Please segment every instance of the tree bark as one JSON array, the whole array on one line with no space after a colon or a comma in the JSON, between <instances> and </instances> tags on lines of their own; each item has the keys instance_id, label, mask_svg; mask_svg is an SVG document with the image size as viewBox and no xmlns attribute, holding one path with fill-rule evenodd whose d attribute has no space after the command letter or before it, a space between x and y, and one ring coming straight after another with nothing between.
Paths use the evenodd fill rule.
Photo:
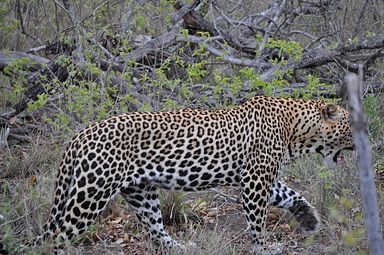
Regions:
<instances>
[{"instance_id":1,"label":"tree bark","mask_svg":"<svg viewBox=\"0 0 384 255\"><path fill-rule=\"evenodd\" d=\"M370 148L367 133L367 123L365 115L363 111L361 102L359 78L354 74L348 74L346 77L346 81L348 90L350 110L352 132L357 153L357 164L360 176L360 186L365 218L365 222L368 238L368 242L370 254L375 255L383 254L384 246L381 228L381 223L377 204L377 200L372 162Z\"/></svg>"}]
</instances>

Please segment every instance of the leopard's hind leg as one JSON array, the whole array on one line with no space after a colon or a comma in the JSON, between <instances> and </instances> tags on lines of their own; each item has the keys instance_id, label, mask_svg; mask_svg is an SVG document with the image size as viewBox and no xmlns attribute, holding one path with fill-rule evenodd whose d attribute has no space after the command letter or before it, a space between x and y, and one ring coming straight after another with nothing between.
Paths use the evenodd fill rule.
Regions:
<instances>
[{"instance_id":1,"label":"leopard's hind leg","mask_svg":"<svg viewBox=\"0 0 384 255\"><path fill-rule=\"evenodd\" d=\"M102 176L97 176L91 171L86 171L78 170L79 175L72 176L72 183L65 201L59 202L61 211L62 212L54 217L52 213L49 221L47 222L45 231L40 237L38 241L50 239L55 242L55 249L61 249L65 243L69 242L85 232L91 224L93 224L100 213L105 209L107 204L114 196L118 194L122 185L121 180L113 179L109 180ZM77 165L80 168L85 166Z\"/></svg>"},{"instance_id":2,"label":"leopard's hind leg","mask_svg":"<svg viewBox=\"0 0 384 255\"><path fill-rule=\"evenodd\" d=\"M181 245L177 242L166 232L164 228L162 216L160 208L160 202L158 197L158 193L155 187L150 186L145 184L141 184L136 186L130 186L126 188L122 189L121 193L134 211L137 217L142 224L145 229L148 233L151 240L156 244L166 249L170 249L174 247L181 247Z\"/></svg>"}]
</instances>

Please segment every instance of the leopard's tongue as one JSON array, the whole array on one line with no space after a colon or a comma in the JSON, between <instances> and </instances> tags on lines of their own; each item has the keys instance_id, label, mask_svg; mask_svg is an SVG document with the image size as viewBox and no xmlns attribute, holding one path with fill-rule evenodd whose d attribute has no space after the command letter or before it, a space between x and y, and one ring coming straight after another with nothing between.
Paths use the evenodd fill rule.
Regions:
<instances>
[{"instance_id":1,"label":"leopard's tongue","mask_svg":"<svg viewBox=\"0 0 384 255\"><path fill-rule=\"evenodd\" d=\"M342 165L346 164L346 163L343 152L340 152L340 153L337 158L337 163L338 165Z\"/></svg>"}]
</instances>

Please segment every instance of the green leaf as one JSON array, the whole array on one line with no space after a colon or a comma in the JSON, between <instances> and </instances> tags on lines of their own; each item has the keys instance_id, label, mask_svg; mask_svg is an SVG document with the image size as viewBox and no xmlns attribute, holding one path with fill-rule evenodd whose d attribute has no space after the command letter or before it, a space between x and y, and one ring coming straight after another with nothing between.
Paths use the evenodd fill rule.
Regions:
<instances>
[{"instance_id":1,"label":"green leaf","mask_svg":"<svg viewBox=\"0 0 384 255\"><path fill-rule=\"evenodd\" d=\"M48 95L46 93L42 93L44 94L37 95L37 100L33 102L28 102L28 110L30 111L34 111L40 109L47 103L48 99Z\"/></svg>"}]
</instances>

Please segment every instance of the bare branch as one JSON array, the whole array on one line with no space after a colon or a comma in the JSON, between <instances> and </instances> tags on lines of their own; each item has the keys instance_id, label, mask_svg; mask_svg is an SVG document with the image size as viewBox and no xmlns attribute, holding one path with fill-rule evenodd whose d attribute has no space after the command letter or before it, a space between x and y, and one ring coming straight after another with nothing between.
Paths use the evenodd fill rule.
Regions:
<instances>
[{"instance_id":1,"label":"bare branch","mask_svg":"<svg viewBox=\"0 0 384 255\"><path fill-rule=\"evenodd\" d=\"M168 32L149 41L145 43L139 48L129 53L125 56L125 61L135 61L139 60L143 58L150 53L158 51L168 46L173 43L177 37L179 33L179 28L177 25L174 27Z\"/></svg>"},{"instance_id":2,"label":"bare branch","mask_svg":"<svg viewBox=\"0 0 384 255\"><path fill-rule=\"evenodd\" d=\"M21 33L26 35L27 36L40 43L41 45L41 43L40 39L33 35L29 34L25 28L24 23L23 16L21 11L20 0L17 0L16 3L16 7L17 17L19 20L19 26L21 30Z\"/></svg>"},{"instance_id":3,"label":"bare branch","mask_svg":"<svg viewBox=\"0 0 384 255\"><path fill-rule=\"evenodd\" d=\"M232 36L229 32L224 29L220 29L213 24L202 17L196 12L193 10L188 13L184 15L183 19L188 28L198 30L196 31L209 32L213 36L222 36L223 40L224 40L232 47L242 51L250 53L254 55L256 50L255 46L251 44L243 43L239 38ZM182 6L179 1L178 5L173 6L177 9Z\"/></svg>"},{"instance_id":4,"label":"bare branch","mask_svg":"<svg viewBox=\"0 0 384 255\"><path fill-rule=\"evenodd\" d=\"M257 68L257 70L261 70L271 66L270 64L261 62L262 61L255 61L248 59L244 59L236 58L230 55L215 48L207 43L207 40L200 37L190 35L186 36L180 35L177 38L178 41L182 41L191 42L199 44L203 44L209 52L227 62L232 64L244 66L248 66ZM220 38L222 37L217 37Z\"/></svg>"},{"instance_id":5,"label":"bare branch","mask_svg":"<svg viewBox=\"0 0 384 255\"><path fill-rule=\"evenodd\" d=\"M272 32L273 27L278 27L276 24L278 20L282 14L284 9L286 5L286 0L278 0L280 1L276 1L272 6L272 8L276 8L277 10L274 16L271 20L267 28L266 28L263 40L259 47L259 52L263 52L265 45L269 38Z\"/></svg>"},{"instance_id":6,"label":"bare branch","mask_svg":"<svg viewBox=\"0 0 384 255\"><path fill-rule=\"evenodd\" d=\"M322 65L330 62L334 62L336 56L342 56L345 54L362 50L375 49L380 49L384 47L384 38L380 37L378 38L374 38L370 40L364 40L359 43L348 46L341 46L331 50L320 50L309 52L305 55L301 61L291 64L293 69L300 69L305 68Z\"/></svg>"},{"instance_id":7,"label":"bare branch","mask_svg":"<svg viewBox=\"0 0 384 255\"><path fill-rule=\"evenodd\" d=\"M174 7L178 10L176 14L174 15L172 20L173 24L175 24L179 21L184 18L185 15L193 10L200 4L200 0L196 0L191 4L183 5L180 1L175 4Z\"/></svg>"}]
</instances>

